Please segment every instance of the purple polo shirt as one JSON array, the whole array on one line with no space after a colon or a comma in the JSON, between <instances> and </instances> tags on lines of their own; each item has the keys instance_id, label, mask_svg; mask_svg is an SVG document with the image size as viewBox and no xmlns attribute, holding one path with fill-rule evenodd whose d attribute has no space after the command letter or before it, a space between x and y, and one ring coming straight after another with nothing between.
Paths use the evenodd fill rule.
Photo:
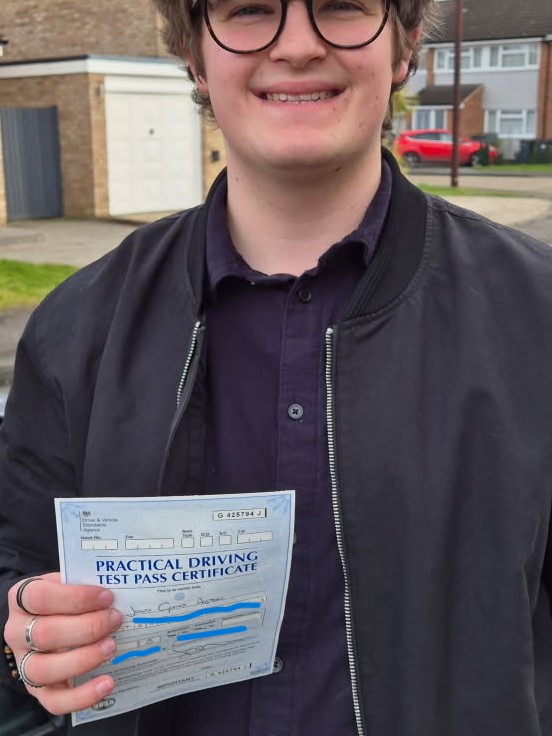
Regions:
<instances>
[{"instance_id":1,"label":"purple polo shirt","mask_svg":"<svg viewBox=\"0 0 552 736\"><path fill-rule=\"evenodd\" d=\"M296 535L287 600L273 675L187 695L181 701L174 735L213 736L224 731L225 736L356 736L344 622L344 578L337 547L330 486L326 427L325 358L325 331L341 317L374 252L386 216L391 192L391 172L384 162L380 186L358 229L327 250L314 268L297 277L283 274L267 276L250 268L234 248L226 224L226 186L221 184L214 196L208 218L207 237L207 375L209 404L206 479L206 493L266 491L291 488L296 490Z\"/></svg>"}]
</instances>

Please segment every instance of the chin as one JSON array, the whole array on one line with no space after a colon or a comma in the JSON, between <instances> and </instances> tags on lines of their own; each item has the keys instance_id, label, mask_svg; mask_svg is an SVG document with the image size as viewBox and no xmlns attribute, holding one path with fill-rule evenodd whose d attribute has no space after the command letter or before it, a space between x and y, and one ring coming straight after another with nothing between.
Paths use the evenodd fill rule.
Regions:
<instances>
[{"instance_id":1,"label":"chin","mask_svg":"<svg viewBox=\"0 0 552 736\"><path fill-rule=\"evenodd\" d=\"M328 142L317 144L313 144L313 142L298 141L290 145L278 146L271 150L266 149L263 153L267 164L283 168L290 166L295 166L311 168L315 168L330 164L338 158L347 158L348 156L345 151L339 151L327 144Z\"/></svg>"}]
</instances>

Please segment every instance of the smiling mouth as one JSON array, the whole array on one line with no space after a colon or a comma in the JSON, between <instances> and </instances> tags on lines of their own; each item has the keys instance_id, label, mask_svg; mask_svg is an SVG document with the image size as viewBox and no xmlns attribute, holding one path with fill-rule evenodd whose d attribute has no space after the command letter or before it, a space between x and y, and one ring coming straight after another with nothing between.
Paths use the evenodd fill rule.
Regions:
<instances>
[{"instance_id":1,"label":"smiling mouth","mask_svg":"<svg viewBox=\"0 0 552 736\"><path fill-rule=\"evenodd\" d=\"M261 95L261 98L268 101L277 102L293 103L297 104L321 101L335 97L340 93L336 90L326 90L322 91L317 91L310 93L301 94L273 93L266 93Z\"/></svg>"}]
</instances>

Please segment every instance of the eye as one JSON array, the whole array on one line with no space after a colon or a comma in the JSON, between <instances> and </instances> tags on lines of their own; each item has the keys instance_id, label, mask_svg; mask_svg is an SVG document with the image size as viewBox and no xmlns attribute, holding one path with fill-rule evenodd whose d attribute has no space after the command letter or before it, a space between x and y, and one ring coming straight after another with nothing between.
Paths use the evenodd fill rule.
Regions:
<instances>
[{"instance_id":1,"label":"eye","mask_svg":"<svg viewBox=\"0 0 552 736\"><path fill-rule=\"evenodd\" d=\"M232 13L233 16L249 16L256 15L271 14L274 12L272 8L267 6L259 5L255 5L243 5L235 9Z\"/></svg>"},{"instance_id":2,"label":"eye","mask_svg":"<svg viewBox=\"0 0 552 736\"><path fill-rule=\"evenodd\" d=\"M334 2L326 6L328 10L338 11L357 10L358 6L351 2L347 2L344 0L339 1L341 2Z\"/></svg>"},{"instance_id":3,"label":"eye","mask_svg":"<svg viewBox=\"0 0 552 736\"><path fill-rule=\"evenodd\" d=\"M236 0L220 0L220 2L214 2L209 5L209 15L220 21L236 19L247 17L264 16L273 15L280 12L280 4L276 7L274 3L268 2L240 2Z\"/></svg>"},{"instance_id":4,"label":"eye","mask_svg":"<svg viewBox=\"0 0 552 736\"><path fill-rule=\"evenodd\" d=\"M382 13L382 7L381 3L368 0L329 0L328 2L322 3L316 9L316 13L336 14L357 13L361 13L365 15L377 15Z\"/></svg>"}]
</instances>

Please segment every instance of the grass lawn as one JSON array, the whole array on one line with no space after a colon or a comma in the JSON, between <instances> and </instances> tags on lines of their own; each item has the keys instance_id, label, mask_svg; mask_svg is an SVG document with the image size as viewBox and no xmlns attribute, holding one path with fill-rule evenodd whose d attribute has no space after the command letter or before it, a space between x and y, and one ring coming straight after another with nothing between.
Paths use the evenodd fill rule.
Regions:
<instances>
[{"instance_id":1,"label":"grass lawn","mask_svg":"<svg viewBox=\"0 0 552 736\"><path fill-rule=\"evenodd\" d=\"M548 174L552 177L552 163L535 163L533 164L499 164L491 166L477 166L475 170L481 173L487 173L491 174L495 173L514 174L530 174L535 173Z\"/></svg>"},{"instance_id":2,"label":"grass lawn","mask_svg":"<svg viewBox=\"0 0 552 736\"><path fill-rule=\"evenodd\" d=\"M468 187L461 187L455 188L448 186L439 186L422 183L418 185L421 190L427 193L443 197L454 196L469 196L502 197L506 198L519 197L520 195L512 192L491 190Z\"/></svg>"},{"instance_id":3,"label":"grass lawn","mask_svg":"<svg viewBox=\"0 0 552 736\"><path fill-rule=\"evenodd\" d=\"M74 272L76 268L67 265L49 264L38 264L9 260L0 260L0 311L4 311L14 309L31 308L37 305L49 291Z\"/></svg>"}]
</instances>

